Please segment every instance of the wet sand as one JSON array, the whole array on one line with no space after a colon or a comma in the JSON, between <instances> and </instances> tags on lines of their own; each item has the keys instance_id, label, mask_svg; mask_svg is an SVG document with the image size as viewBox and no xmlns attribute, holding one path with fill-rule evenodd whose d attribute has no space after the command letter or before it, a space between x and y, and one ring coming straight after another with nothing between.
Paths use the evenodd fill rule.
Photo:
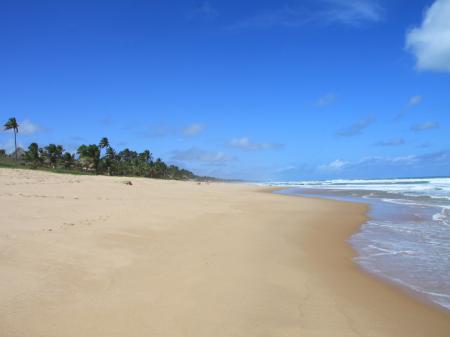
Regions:
<instances>
[{"instance_id":1,"label":"wet sand","mask_svg":"<svg viewBox=\"0 0 450 337\"><path fill-rule=\"evenodd\" d=\"M395 288L363 273L352 261L353 252L346 240L365 221L366 205L272 194L261 188L239 184L181 182L131 178L63 175L23 170L0 169L0 336L61 337L208 336L275 336L450 336L450 314L422 303ZM123 184L129 179L133 185Z\"/></svg>"}]
</instances>

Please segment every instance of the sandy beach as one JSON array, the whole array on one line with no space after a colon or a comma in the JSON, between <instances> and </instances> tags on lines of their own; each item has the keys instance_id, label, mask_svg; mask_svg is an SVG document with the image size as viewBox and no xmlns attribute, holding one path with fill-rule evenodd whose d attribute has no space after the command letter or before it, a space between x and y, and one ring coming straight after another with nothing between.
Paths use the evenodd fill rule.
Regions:
<instances>
[{"instance_id":1,"label":"sandy beach","mask_svg":"<svg viewBox=\"0 0 450 337\"><path fill-rule=\"evenodd\" d=\"M241 184L183 182L133 178L56 174L27 170L0 169L0 337L123 337L158 336L177 337L350 336L434 337L450 335L450 315L360 271L352 261L354 254L346 239L366 220L366 205L272 194L263 188Z\"/></svg>"}]
</instances>

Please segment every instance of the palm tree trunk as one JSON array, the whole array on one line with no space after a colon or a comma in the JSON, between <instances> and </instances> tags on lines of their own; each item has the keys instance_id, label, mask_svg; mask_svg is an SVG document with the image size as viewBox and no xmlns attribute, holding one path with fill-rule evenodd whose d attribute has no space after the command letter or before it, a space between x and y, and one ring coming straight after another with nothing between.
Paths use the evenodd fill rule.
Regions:
<instances>
[{"instance_id":1,"label":"palm tree trunk","mask_svg":"<svg viewBox=\"0 0 450 337\"><path fill-rule=\"evenodd\" d=\"M14 135L15 151L15 157L16 163L18 159L17 148L17 144L16 137L17 133L14 129Z\"/></svg>"}]
</instances>

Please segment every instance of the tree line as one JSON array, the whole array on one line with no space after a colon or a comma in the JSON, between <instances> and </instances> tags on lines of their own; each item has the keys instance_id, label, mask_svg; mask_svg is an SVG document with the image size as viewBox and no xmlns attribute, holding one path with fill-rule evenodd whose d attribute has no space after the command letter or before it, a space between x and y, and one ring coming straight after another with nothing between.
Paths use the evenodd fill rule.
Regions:
<instances>
[{"instance_id":1,"label":"tree line","mask_svg":"<svg viewBox=\"0 0 450 337\"><path fill-rule=\"evenodd\" d=\"M111 147L108 138L103 137L98 144L82 145L78 147L76 154L66 151L62 145L52 144L42 147L35 143L31 143L26 151L17 148L17 135L19 132L19 125L15 118L10 118L4 125L5 130L14 130L15 150L12 156L16 162L36 169L41 168L60 169L87 173L100 174L115 176L137 176L153 178L172 179L194 179L199 178L188 170L180 168L174 165L168 165L158 157L155 161L152 154L148 149L142 152L133 151L127 148L121 151L117 151ZM0 150L0 157L7 158L5 150Z\"/></svg>"}]
</instances>

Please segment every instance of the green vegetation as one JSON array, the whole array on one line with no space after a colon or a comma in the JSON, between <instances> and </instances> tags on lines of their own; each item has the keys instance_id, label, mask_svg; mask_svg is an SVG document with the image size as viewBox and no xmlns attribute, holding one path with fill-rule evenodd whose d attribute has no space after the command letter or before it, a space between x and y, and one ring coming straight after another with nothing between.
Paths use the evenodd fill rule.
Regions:
<instances>
[{"instance_id":1,"label":"green vegetation","mask_svg":"<svg viewBox=\"0 0 450 337\"><path fill-rule=\"evenodd\" d=\"M185 169L181 169L174 165L168 165L159 158L154 160L151 152L148 149L140 153L127 149L117 152L111 147L108 138L105 137L100 140L99 144L81 145L77 150L76 155L64 150L63 145L51 144L41 148L37 143L31 143L26 151L15 146L15 150L12 154L8 155L5 150L0 150L0 167L18 167L36 169L50 170L56 172L62 172L84 174L98 174L116 176L134 176L165 179L172 179L185 180L189 179L206 180L212 178L204 177L198 177L191 172ZM15 118L10 118L4 126L6 130L13 129L14 133L15 145L19 126Z\"/></svg>"},{"instance_id":2,"label":"green vegetation","mask_svg":"<svg viewBox=\"0 0 450 337\"><path fill-rule=\"evenodd\" d=\"M16 118L12 117L4 124L4 128L5 130L9 130L12 129L14 133L15 155L16 162L18 160L17 147L17 134L19 129L18 128L19 126L16 120Z\"/></svg>"}]
</instances>

